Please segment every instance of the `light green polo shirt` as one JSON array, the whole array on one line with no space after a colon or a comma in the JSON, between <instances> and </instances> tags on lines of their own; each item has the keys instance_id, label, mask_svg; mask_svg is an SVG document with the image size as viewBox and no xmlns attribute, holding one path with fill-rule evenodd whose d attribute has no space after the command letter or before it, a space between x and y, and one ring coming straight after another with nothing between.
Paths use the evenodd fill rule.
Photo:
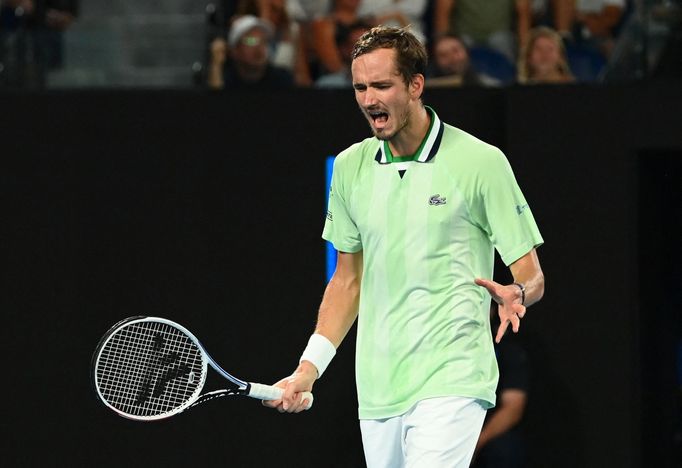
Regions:
<instances>
[{"instance_id":1,"label":"light green polo shirt","mask_svg":"<svg viewBox=\"0 0 682 468\"><path fill-rule=\"evenodd\" d=\"M327 217L322 236L342 252L363 252L363 270L357 332L356 377L360 419L380 419L403 414L420 399L444 396L459 396L479 399L485 407L494 406L498 373L489 322L490 296L484 288L475 285L474 278L493 278L494 249L498 250L505 264L509 265L543 242L528 205L516 182L509 163L501 151L452 126L442 123L432 109L428 108L432 120L430 129L412 162L396 162L385 142L369 138L346 149L335 158Z\"/></svg>"}]
</instances>

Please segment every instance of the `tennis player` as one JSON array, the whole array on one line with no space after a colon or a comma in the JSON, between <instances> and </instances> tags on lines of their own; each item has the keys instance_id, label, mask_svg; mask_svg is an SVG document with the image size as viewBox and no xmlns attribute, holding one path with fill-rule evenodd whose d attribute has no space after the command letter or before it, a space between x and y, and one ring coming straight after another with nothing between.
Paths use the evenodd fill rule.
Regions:
<instances>
[{"instance_id":1,"label":"tennis player","mask_svg":"<svg viewBox=\"0 0 682 468\"><path fill-rule=\"evenodd\" d=\"M320 378L357 317L356 379L363 446L368 467L468 467L488 408L494 407L498 374L489 319L490 296L497 302L501 324L494 338L499 342L509 325L517 333L527 307L543 297L544 279L535 249L544 242L507 159L500 150L440 120L435 110L422 104L427 56L424 47L408 29L378 26L361 37L353 50L352 75L356 101L375 135L345 149L335 160L323 238L332 242L338 252L337 268L324 293L315 330L294 373L276 384L285 388L283 399L265 403L284 412L301 412L298 393L311 390L316 379ZM504 285L492 281L495 248L511 271L515 283Z\"/></svg>"}]
</instances>

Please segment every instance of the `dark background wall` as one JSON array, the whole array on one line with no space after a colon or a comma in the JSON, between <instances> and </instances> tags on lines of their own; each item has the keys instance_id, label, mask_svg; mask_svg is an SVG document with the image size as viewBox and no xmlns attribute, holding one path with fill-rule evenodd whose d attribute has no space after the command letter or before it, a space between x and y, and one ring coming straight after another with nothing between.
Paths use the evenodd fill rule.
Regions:
<instances>
[{"instance_id":1,"label":"dark background wall","mask_svg":"<svg viewBox=\"0 0 682 468\"><path fill-rule=\"evenodd\" d=\"M320 238L324 217L324 159L369 134L350 93L301 90L287 94L225 94L182 92L111 91L0 95L0 195L2 199L2 349L6 406L1 419L3 459L16 466L140 465L348 467L363 466L353 381L354 335L350 334L324 378L317 383L315 409L299 416L280 415L249 399L212 402L168 421L145 425L118 418L97 404L89 380L90 357L101 335L117 320L132 315L157 315L176 320L190 328L225 369L246 380L274 382L292 370L313 326L324 286L324 246ZM672 439L677 408L673 351L680 318L667 298L679 289L680 194L682 185L681 85L651 83L618 87L587 86L427 91L425 99L445 120L503 148L509 158L547 242L538 252L547 278L546 296L525 318L521 336L531 355L533 386L525 425L531 467L673 466Z\"/></svg>"}]
</instances>

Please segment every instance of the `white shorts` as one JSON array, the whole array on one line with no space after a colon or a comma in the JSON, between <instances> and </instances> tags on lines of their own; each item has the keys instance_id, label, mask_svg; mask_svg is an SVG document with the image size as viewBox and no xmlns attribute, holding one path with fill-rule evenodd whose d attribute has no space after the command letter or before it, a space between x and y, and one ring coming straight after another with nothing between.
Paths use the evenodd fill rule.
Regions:
<instances>
[{"instance_id":1,"label":"white shorts","mask_svg":"<svg viewBox=\"0 0 682 468\"><path fill-rule=\"evenodd\" d=\"M487 412L476 399L459 397L440 397L422 400L416 404L405 414L387 419L366 419L360 421L364 453L368 468L468 468Z\"/></svg>"}]
</instances>

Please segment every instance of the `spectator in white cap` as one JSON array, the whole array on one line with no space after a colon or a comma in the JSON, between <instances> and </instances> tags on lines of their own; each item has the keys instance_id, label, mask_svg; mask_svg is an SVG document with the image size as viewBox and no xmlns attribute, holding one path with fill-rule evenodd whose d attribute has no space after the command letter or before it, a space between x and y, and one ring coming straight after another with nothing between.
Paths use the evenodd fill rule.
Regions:
<instances>
[{"instance_id":1,"label":"spectator in white cap","mask_svg":"<svg viewBox=\"0 0 682 468\"><path fill-rule=\"evenodd\" d=\"M253 15L244 15L235 19L230 26L227 43L222 39L215 39L211 46L211 57L208 76L208 86L214 89L243 89L288 88L294 86L293 77L289 71L275 66L270 63L269 42L272 38L273 28L271 24Z\"/></svg>"},{"instance_id":2,"label":"spectator in white cap","mask_svg":"<svg viewBox=\"0 0 682 468\"><path fill-rule=\"evenodd\" d=\"M290 0L237 0L236 5L236 16L253 15L270 23L274 27L270 42L270 60L273 65L287 69L293 74L296 86L307 87L311 85L312 81L307 56L307 41L308 35L305 25L293 17L289 7L292 5Z\"/></svg>"}]
</instances>

